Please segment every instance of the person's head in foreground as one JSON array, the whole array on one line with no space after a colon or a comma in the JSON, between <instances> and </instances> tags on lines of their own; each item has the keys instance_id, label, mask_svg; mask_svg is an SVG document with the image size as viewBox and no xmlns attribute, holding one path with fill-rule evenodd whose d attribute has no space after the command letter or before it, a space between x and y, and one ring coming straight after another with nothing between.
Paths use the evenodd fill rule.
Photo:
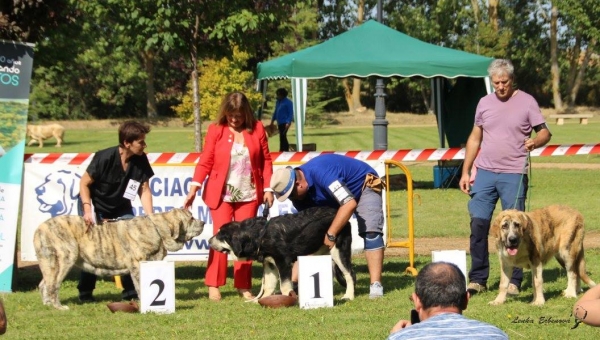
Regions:
<instances>
[{"instance_id":1,"label":"person's head in foreground","mask_svg":"<svg viewBox=\"0 0 600 340\"><path fill-rule=\"evenodd\" d=\"M443 262L434 262L426 265L419 273L416 279L415 288L415 292L411 295L416 309L419 314L420 320L424 320L438 313L447 312L462 314L462 311L466 309L469 298L469 294L466 289L466 282L465 277L459 268L454 264Z\"/></svg>"},{"instance_id":2,"label":"person's head in foreground","mask_svg":"<svg viewBox=\"0 0 600 340\"><path fill-rule=\"evenodd\" d=\"M425 266L418 274L415 285L415 291L412 295L415 310L418 315L419 320L400 320L391 330L388 340L399 340L419 338L452 339L508 339L507 334L495 326L481 321L467 318L462 315L462 311L466 309L470 295L466 288L466 280L464 275L456 265L444 262L434 262Z\"/></svg>"}]
</instances>

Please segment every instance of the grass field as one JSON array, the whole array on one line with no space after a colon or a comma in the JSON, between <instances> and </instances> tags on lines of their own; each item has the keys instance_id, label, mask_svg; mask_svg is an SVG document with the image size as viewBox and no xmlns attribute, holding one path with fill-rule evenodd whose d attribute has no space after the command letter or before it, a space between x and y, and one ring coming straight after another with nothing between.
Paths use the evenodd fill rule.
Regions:
<instances>
[{"instance_id":1,"label":"grass field","mask_svg":"<svg viewBox=\"0 0 600 340\"><path fill-rule=\"evenodd\" d=\"M70 311L58 311L42 305L37 286L41 277L36 265L19 269L13 294L2 294L9 322L8 331L3 337L7 339L215 339L383 339L398 319L408 318L411 302L407 299L413 290L414 278L403 273L408 264L405 256L392 256L390 252L385 258L383 282L386 296L377 300L368 300L368 278L364 255L355 255L354 262L358 277L356 300L349 302L339 301L343 288L334 283L335 307L312 310L295 308L279 309L265 309L255 304L241 302L230 279L222 291L224 299L218 303L209 301L203 281L206 263L178 263L176 270L177 313L171 315L137 314L111 314L105 304L120 299L120 292L109 278L98 282L95 295L100 301L94 304L79 304L77 300L77 271L72 272L62 286L61 301L71 307ZM488 302L494 299L499 281L499 265L496 256L491 255L491 291L474 297L464 315L497 325L513 339L592 339L600 335L600 329L582 325L572 331L573 319L570 315L574 301L561 297L560 293L566 286L566 274L553 259L544 270L546 305L542 307L531 307L532 292L530 273L526 271L522 294L501 306L488 306ZM415 182L415 237L469 238L467 196L455 189L433 189L432 164L407 164ZM562 167L537 169L532 172L529 207L533 209L553 203L568 204L580 210L586 218L588 234L600 233L598 170L566 169ZM305 143L316 143L319 150L371 150L373 142L371 126L348 126L305 129ZM116 144L116 127L68 129L63 149L58 150L47 143L42 152L91 152ZM193 150L193 128L155 126L148 136L149 152L189 152ZM438 147L436 126L405 126L395 125L388 130L389 149L428 148ZM554 134L551 144L600 143L600 122L594 118L587 126L569 123L562 126L550 125ZM404 238L406 231L406 190L393 189L392 200L393 234ZM600 164L599 155L586 156L533 158L533 162ZM596 282L600 281L600 248L586 249L588 272ZM255 292L260 285L261 266L255 264L253 273ZM416 261L417 270L430 261L430 256L417 256ZM270 139L271 150L278 150L278 139ZM28 148L26 153L41 152L39 148ZM517 318L532 323L516 323Z\"/></svg>"}]
</instances>

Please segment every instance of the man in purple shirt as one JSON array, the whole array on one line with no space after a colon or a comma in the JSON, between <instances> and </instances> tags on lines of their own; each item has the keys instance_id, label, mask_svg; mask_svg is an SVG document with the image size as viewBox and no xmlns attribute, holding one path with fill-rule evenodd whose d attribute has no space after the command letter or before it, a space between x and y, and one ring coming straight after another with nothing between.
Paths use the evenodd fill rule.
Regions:
<instances>
[{"instance_id":1,"label":"man in purple shirt","mask_svg":"<svg viewBox=\"0 0 600 340\"><path fill-rule=\"evenodd\" d=\"M524 211L528 184L527 169L529 152L548 143L551 135L536 101L531 95L514 88L514 68L510 60L496 59L489 65L488 72L495 92L482 98L477 106L474 127L467 141L465 158L460 183L461 190L471 196L468 207L471 220L470 251L472 260L468 288L471 294L486 291L489 272L488 236L493 212L497 202L500 198L503 210L512 208ZM509 294L518 295L523 275L522 269L515 267L508 289ZM535 138L531 138L532 131L536 131Z\"/></svg>"}]
</instances>

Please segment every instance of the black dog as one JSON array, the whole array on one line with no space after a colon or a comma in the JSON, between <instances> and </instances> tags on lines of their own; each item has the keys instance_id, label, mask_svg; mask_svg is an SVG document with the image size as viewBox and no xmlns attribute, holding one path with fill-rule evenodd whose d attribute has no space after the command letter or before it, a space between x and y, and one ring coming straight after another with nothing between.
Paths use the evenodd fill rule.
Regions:
<instances>
[{"instance_id":1,"label":"black dog","mask_svg":"<svg viewBox=\"0 0 600 340\"><path fill-rule=\"evenodd\" d=\"M239 259L257 260L263 262L264 272L261 290L256 299L267 296L275 292L278 280L282 280L280 290L283 295L288 295L293 289L291 278L293 265L298 256L330 253L334 263L334 270L337 281L347 289L343 299L354 299L355 274L352 268L351 258L352 252L351 246L352 237L349 223L345 226L337 237L335 246L330 250L323 244L326 233L338 210L328 207L314 207L302 211L296 214L290 214L274 217L269 220L264 217L249 218L241 222L231 222L221 227L217 234L209 239L210 246L217 251L228 253L232 253Z\"/></svg>"}]
</instances>

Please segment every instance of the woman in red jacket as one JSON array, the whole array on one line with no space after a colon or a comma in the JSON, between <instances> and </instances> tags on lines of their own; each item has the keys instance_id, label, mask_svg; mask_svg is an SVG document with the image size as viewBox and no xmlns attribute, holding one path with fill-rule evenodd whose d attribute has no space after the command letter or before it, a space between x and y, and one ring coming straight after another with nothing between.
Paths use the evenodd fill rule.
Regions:
<instances>
[{"instance_id":1,"label":"woman in red jacket","mask_svg":"<svg viewBox=\"0 0 600 340\"><path fill-rule=\"evenodd\" d=\"M223 99L216 122L209 125L202 154L195 170L189 193L184 201L184 208L190 208L205 179L208 177L202 195L204 202L210 209L213 222L213 234L217 233L221 226L232 221L239 221L256 216L259 203L266 202L272 207L273 193L269 187L272 174L272 163L267 138L263 124L255 118L248 100L243 93L235 92L228 95ZM217 301L221 299L219 287L225 285L227 270L227 255L210 249L209 254L205 282L209 291L209 299ZM234 286L242 297L252 300L251 283L251 261L234 261Z\"/></svg>"}]
</instances>

